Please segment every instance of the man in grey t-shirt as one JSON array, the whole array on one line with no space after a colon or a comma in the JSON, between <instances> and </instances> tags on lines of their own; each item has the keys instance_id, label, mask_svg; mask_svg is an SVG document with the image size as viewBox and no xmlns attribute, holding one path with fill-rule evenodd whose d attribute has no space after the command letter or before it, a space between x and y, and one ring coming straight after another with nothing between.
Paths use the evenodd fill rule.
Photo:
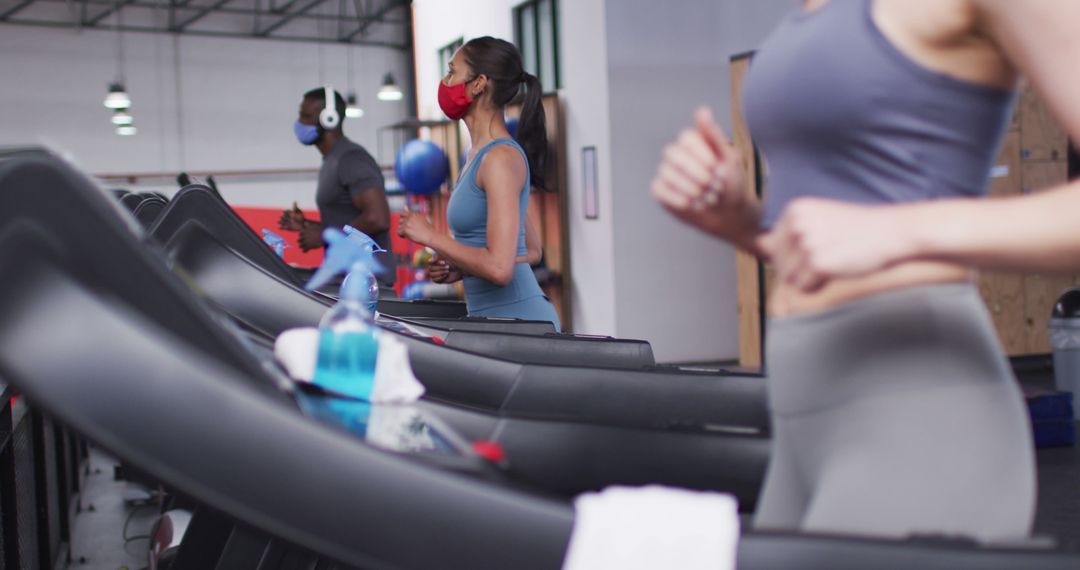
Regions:
<instances>
[{"instance_id":1,"label":"man in grey t-shirt","mask_svg":"<svg viewBox=\"0 0 1080 570\"><path fill-rule=\"evenodd\" d=\"M279 224L282 229L299 232L299 246L305 251L324 246L321 235L324 228L351 225L373 238L388 253L376 254L377 259L388 269L379 279L381 287L388 288L394 283L395 264L390 249L390 215L381 170L372 156L361 146L345 137L342 126L346 104L340 93L332 92L337 113L337 122L319 117L326 105L326 88L319 88L306 92L299 108L299 116L294 128L296 136L302 144L315 146L324 157L320 168L316 196L321 222L305 219L298 207L283 212Z\"/></svg>"}]
</instances>

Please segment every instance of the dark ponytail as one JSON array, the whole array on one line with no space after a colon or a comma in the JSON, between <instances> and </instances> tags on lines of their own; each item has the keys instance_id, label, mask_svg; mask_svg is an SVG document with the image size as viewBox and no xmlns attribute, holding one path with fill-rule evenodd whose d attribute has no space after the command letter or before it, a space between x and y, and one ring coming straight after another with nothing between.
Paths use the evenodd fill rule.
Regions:
<instances>
[{"instance_id":1,"label":"dark ponytail","mask_svg":"<svg viewBox=\"0 0 1080 570\"><path fill-rule=\"evenodd\" d=\"M540 190L545 190L546 158L548 147L546 132L546 114L542 102L542 86L538 78L534 75L524 72L524 97L521 115L520 115L516 139L522 147L529 161L532 186Z\"/></svg>"},{"instance_id":2,"label":"dark ponytail","mask_svg":"<svg viewBox=\"0 0 1080 570\"><path fill-rule=\"evenodd\" d=\"M531 175L530 185L538 189L545 190L546 158L548 147L546 132L546 118L541 99L542 87L537 77L524 71L520 54L515 45L500 39L486 36L469 40L461 49L464 59L475 75L486 75L492 86L492 101L499 108L505 107L524 91L516 139L526 154Z\"/></svg>"}]
</instances>

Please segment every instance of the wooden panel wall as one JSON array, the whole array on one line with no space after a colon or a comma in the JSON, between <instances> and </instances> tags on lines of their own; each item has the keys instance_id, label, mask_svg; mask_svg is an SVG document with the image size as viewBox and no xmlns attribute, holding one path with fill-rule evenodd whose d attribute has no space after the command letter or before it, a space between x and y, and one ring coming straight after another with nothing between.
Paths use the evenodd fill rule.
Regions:
<instances>
[{"instance_id":1,"label":"wooden panel wall","mask_svg":"<svg viewBox=\"0 0 1080 570\"><path fill-rule=\"evenodd\" d=\"M1066 182L1068 177L1067 150L1068 140L1064 131L1030 86L1025 85L1022 89L1009 131L1000 151L991 188L991 197L1012 196L1042 191ZM1048 353L1050 349L1046 324L1054 303L1062 291L1078 282L1078 276L1040 273L1031 274L988 272L979 277L980 291L993 318L1000 339L1007 353L1013 356Z\"/></svg>"},{"instance_id":2,"label":"wooden panel wall","mask_svg":"<svg viewBox=\"0 0 1080 570\"><path fill-rule=\"evenodd\" d=\"M761 264L755 256L742 250L736 250L736 257L738 321L739 325L739 364L745 367L761 367L763 360L762 339L765 325L762 315L765 299L762 294L762 275ZM750 54L743 54L731 58L732 141L742 156L745 184L744 191L751 195L760 195L756 177L757 166L755 154L748 127L742 112L742 85L750 65Z\"/></svg>"},{"instance_id":3,"label":"wooden panel wall","mask_svg":"<svg viewBox=\"0 0 1080 570\"><path fill-rule=\"evenodd\" d=\"M977 283L994 323L1006 352L1015 355L1026 353L1027 349L1024 298L1024 278L1021 274L998 272L981 272ZM995 175L991 180L989 195L992 200L1020 193L1022 186L1020 153L1021 149L1019 122L1014 120L1011 128L1005 138L996 163Z\"/></svg>"},{"instance_id":4,"label":"wooden panel wall","mask_svg":"<svg viewBox=\"0 0 1080 570\"><path fill-rule=\"evenodd\" d=\"M1050 352L1047 324L1047 320L1057 299L1064 290L1072 286L1077 280L1074 275L1037 273L1025 275L1025 323L1028 341L1026 352L1030 354L1045 353ZM1025 193L1042 191L1067 181L1067 167L1064 150L1067 140L1062 133L1060 159L1043 161L1039 160L1024 160L1022 167L1023 188ZM1052 148L1052 153L1057 153L1057 141L1048 142L1043 139L1044 148Z\"/></svg>"}]
</instances>

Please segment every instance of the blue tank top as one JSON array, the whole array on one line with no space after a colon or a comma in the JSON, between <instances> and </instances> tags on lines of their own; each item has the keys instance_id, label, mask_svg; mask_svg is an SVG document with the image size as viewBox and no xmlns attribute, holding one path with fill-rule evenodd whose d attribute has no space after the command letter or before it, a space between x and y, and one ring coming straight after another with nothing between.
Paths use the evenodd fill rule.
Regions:
<instances>
[{"instance_id":1,"label":"blue tank top","mask_svg":"<svg viewBox=\"0 0 1080 570\"><path fill-rule=\"evenodd\" d=\"M527 255L525 240L525 221L528 204L530 175L527 157L516 141L508 138L501 138L492 141L480 149L461 173L447 206L447 222L456 240L466 245L474 247L487 247L487 194L476 185L476 172L484 156L497 145L509 145L518 150L526 164L526 181L521 191L519 203L519 226L517 256ZM519 263L515 266L513 278L507 286L501 287L480 277L464 276L463 281L467 305L470 312L512 303L543 294L530 267L525 263Z\"/></svg>"},{"instance_id":2,"label":"blue tank top","mask_svg":"<svg viewBox=\"0 0 1080 570\"><path fill-rule=\"evenodd\" d=\"M1016 96L1012 91L983 86L932 71L904 55L884 36L872 18L873 0L832 0L813 12L796 11L777 27L753 57L743 95L745 115L754 140L765 156L767 171L763 226L772 227L789 201L801 196L816 196L867 204L896 203L938 198L979 196L986 193L990 172Z\"/></svg>"}]
</instances>

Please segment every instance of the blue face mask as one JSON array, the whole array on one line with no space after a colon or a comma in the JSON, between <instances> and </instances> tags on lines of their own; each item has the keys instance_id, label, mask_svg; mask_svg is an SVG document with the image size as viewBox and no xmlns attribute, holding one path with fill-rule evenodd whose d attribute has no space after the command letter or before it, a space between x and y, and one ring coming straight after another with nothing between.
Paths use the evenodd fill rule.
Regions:
<instances>
[{"instance_id":1,"label":"blue face mask","mask_svg":"<svg viewBox=\"0 0 1080 570\"><path fill-rule=\"evenodd\" d=\"M320 137L319 127L315 125L307 125L297 121L294 125L294 133L299 142L304 145L313 145Z\"/></svg>"}]
</instances>

